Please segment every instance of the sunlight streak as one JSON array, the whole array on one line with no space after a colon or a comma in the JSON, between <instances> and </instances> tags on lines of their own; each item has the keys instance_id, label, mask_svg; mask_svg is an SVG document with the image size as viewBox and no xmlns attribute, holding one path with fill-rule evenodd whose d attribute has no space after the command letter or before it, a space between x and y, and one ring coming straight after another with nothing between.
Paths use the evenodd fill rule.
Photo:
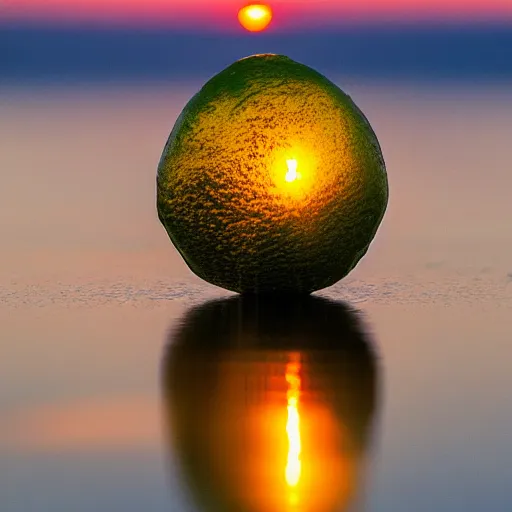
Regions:
<instances>
[{"instance_id":1,"label":"sunlight streak","mask_svg":"<svg viewBox=\"0 0 512 512\"><path fill-rule=\"evenodd\" d=\"M301 381L299 373L300 369L300 362L293 361L287 364L286 371L286 380L288 384L287 399L287 406L288 414L286 428L289 446L285 475L286 481L289 487L296 487L300 480L302 467L301 459L300 415L298 410Z\"/></svg>"}]
</instances>

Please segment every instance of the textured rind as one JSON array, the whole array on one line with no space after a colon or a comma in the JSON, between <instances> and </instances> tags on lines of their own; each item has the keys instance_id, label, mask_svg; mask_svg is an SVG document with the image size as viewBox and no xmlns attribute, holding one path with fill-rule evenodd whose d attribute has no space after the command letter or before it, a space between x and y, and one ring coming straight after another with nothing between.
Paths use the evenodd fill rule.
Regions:
<instances>
[{"instance_id":1,"label":"textured rind","mask_svg":"<svg viewBox=\"0 0 512 512\"><path fill-rule=\"evenodd\" d=\"M157 181L157 205L159 217L173 242L193 272L208 282L236 292L312 292L332 285L348 274L366 252L384 215L388 199L387 175L379 143L368 121L349 97L319 73L286 57L274 55L258 55L238 61L211 79L187 105L174 126L159 163ZM313 158L310 183L294 197L275 181L273 174L278 158L296 147Z\"/></svg>"}]
</instances>

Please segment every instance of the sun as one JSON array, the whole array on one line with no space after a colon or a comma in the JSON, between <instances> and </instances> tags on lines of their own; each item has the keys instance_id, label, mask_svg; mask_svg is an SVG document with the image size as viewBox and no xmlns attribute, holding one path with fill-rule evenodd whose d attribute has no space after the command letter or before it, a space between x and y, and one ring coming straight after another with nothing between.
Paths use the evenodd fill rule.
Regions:
<instances>
[{"instance_id":1,"label":"sun","mask_svg":"<svg viewBox=\"0 0 512 512\"><path fill-rule=\"evenodd\" d=\"M243 7L238 14L238 18L241 25L247 30L253 32L257 32L265 30L271 22L273 16L272 9L267 4L254 4Z\"/></svg>"}]
</instances>

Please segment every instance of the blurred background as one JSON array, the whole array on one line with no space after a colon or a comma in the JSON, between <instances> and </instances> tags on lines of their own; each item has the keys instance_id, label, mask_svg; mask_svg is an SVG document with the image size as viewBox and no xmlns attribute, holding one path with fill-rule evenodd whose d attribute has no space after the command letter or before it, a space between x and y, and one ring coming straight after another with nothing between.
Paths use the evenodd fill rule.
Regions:
<instances>
[{"instance_id":1,"label":"blurred background","mask_svg":"<svg viewBox=\"0 0 512 512\"><path fill-rule=\"evenodd\" d=\"M237 11L245 4L239 0L48 0L4 0L1 7L2 67L3 83L68 83L184 81L205 78L230 64L233 60L256 53L283 53L297 60L312 64L322 72L341 75L348 78L376 81L447 81L473 85L478 82L501 82L511 79L512 5L508 0L416 0L345 0L275 0L271 6L274 12L273 22L262 35L249 34L238 24Z\"/></svg>"},{"instance_id":2,"label":"blurred background","mask_svg":"<svg viewBox=\"0 0 512 512\"><path fill-rule=\"evenodd\" d=\"M512 262L510 142L512 138L512 1L503 0L272 0L274 18L266 31L248 34L236 20L243 0L0 0L0 456L0 506L1 512L162 511L194 510L172 449L167 449L162 427L162 370L175 364L165 360L171 332L183 325L182 338L200 327L210 336L212 311L224 308L221 303L190 313L190 307L228 295L191 275L157 220L155 204L156 167L167 138L181 110L207 79L237 59L256 53L281 53L320 71L346 91L369 119L382 145L390 182L390 203L383 224L367 256L345 280L319 295L360 308L376 346L379 383L366 420L376 437L348 459L350 471L368 451L368 479L358 486L359 499L342 510L393 512L414 508L415 512L503 512L511 509L512 411L511 398ZM241 400L236 362L214 353L216 367L230 366L234 378L223 389ZM320 421L314 413L310 422L336 438L343 413ZM296 375L294 358L287 364L272 352L274 368ZM357 402L357 375L347 371L348 398ZM252 311L246 324L235 318L231 331L246 325L246 338L254 341ZM201 403L196 410L186 410L182 418L202 427ZM312 322L325 322L325 306L310 306ZM256 381L278 370L257 365L251 367ZM191 369L198 366L193 351L176 352ZM363 359L362 367L374 368L374 356ZM313 363L311 376L325 371ZM327 389L333 372L324 374Z\"/></svg>"}]
</instances>

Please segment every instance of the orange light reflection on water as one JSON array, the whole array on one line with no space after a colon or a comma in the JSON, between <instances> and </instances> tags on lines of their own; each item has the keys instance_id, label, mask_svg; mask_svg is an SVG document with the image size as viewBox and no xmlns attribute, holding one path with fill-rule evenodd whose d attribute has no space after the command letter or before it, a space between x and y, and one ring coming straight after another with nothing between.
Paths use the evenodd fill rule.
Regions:
<instances>
[{"instance_id":1,"label":"orange light reflection on water","mask_svg":"<svg viewBox=\"0 0 512 512\"><path fill-rule=\"evenodd\" d=\"M300 362L288 362L286 369L286 380L288 384L287 399L287 420L286 429L288 440L288 453L285 474L286 481L289 487L293 488L298 485L301 475L302 468L301 459L301 444L299 404L301 381L299 373L300 369ZM295 501L293 493L290 497L291 501Z\"/></svg>"}]
</instances>

